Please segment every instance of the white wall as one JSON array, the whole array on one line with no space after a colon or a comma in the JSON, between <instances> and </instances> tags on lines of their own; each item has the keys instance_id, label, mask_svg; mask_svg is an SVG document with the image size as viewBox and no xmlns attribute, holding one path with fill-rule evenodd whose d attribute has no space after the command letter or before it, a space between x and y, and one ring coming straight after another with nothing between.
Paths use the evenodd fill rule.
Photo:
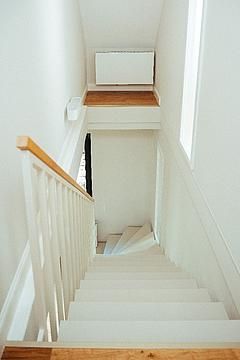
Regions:
<instances>
[{"instance_id":1,"label":"white wall","mask_svg":"<svg viewBox=\"0 0 240 360\"><path fill-rule=\"evenodd\" d=\"M86 39L88 59L88 83L95 84L95 68L94 55L96 49L139 48L154 48L156 41L161 9L163 0L121 0L123 1L115 0L80 0L81 11Z\"/></svg>"},{"instance_id":2,"label":"white wall","mask_svg":"<svg viewBox=\"0 0 240 360\"><path fill-rule=\"evenodd\" d=\"M164 247L166 255L179 266L189 272L197 280L200 287L207 287L213 301L223 301L230 317L235 318L239 316L232 295L216 254L212 237L215 236L215 242L223 242L218 234L214 236L214 224L209 224L209 219L210 215L205 203L200 199L201 195L198 188L195 183L185 161L181 156L177 155L180 149L167 141L167 133L164 131L159 134L159 142L164 155L164 182L163 201L161 217L161 245ZM229 266L228 273L231 277L231 270ZM229 259L226 256L226 265Z\"/></svg>"},{"instance_id":3,"label":"white wall","mask_svg":"<svg viewBox=\"0 0 240 360\"><path fill-rule=\"evenodd\" d=\"M27 241L20 156L15 147L16 136L22 134L29 135L34 139L51 155L56 159L59 155L64 138L69 127L65 118L65 111L66 105L71 97L81 95L86 85L84 43L81 29L79 4L77 0L24 0L20 1L12 0L10 1L1 1L0 6L0 107L1 136L0 163L0 240L1 244L0 261L0 309L3 304Z\"/></svg>"},{"instance_id":4,"label":"white wall","mask_svg":"<svg viewBox=\"0 0 240 360\"><path fill-rule=\"evenodd\" d=\"M200 82L194 168L192 172L179 143L186 35L188 0L165 0L162 11L157 49L157 66L156 73L157 87L161 97L161 107L163 134L160 140L165 158L165 169L166 173L164 181L164 218L162 232L162 241L172 259L196 276L202 285L208 286L214 299L223 300L231 317L238 317L240 308L240 247L239 242L240 228L238 215L240 211L240 190L239 186L240 172L238 157L239 149L238 134L240 129L239 120L239 101L238 97L240 51L238 37L240 26L238 16L240 9L240 3L236 0L224 0L220 2L216 0L206 1L202 55L201 59Z\"/></svg>"},{"instance_id":5,"label":"white wall","mask_svg":"<svg viewBox=\"0 0 240 360\"><path fill-rule=\"evenodd\" d=\"M240 128L240 118L239 95L240 73L239 69L240 59L240 46L239 42L240 26L239 18L240 10L240 2L236 0L223 0L220 5L216 0L208 1L205 31L201 82L196 146L195 151L195 175L202 191L205 196L233 257L240 270L240 223L239 219L240 211L240 166L239 162L240 146L239 138Z\"/></svg>"},{"instance_id":6,"label":"white wall","mask_svg":"<svg viewBox=\"0 0 240 360\"><path fill-rule=\"evenodd\" d=\"M92 134L92 158L93 180L93 192L96 202L96 219L98 223L98 234L99 240L103 240L105 236L111 233L122 233L125 228L129 225L142 225L148 221L153 222L154 194L156 170L155 149L154 135L152 131L141 130L143 131L94 131Z\"/></svg>"}]
</instances>

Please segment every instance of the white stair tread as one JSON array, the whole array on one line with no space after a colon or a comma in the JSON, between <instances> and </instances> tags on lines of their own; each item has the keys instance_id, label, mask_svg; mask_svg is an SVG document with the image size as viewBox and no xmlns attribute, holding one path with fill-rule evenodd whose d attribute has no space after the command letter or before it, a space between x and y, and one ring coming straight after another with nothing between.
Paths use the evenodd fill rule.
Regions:
<instances>
[{"instance_id":1,"label":"white stair tread","mask_svg":"<svg viewBox=\"0 0 240 360\"><path fill-rule=\"evenodd\" d=\"M119 266L126 265L126 266L130 265L134 266L135 265L148 266L149 264L152 265L159 265L172 264L169 259L168 259L163 255L157 255L142 257L136 256L130 255L132 256L112 256L112 254L108 256L101 255L103 256L99 257L99 255L95 256L95 257L91 263L91 265L96 266Z\"/></svg>"},{"instance_id":2,"label":"white stair tread","mask_svg":"<svg viewBox=\"0 0 240 360\"><path fill-rule=\"evenodd\" d=\"M163 264L155 265L150 265L150 263L147 267L146 264L144 267L140 264L136 265L123 265L115 266L117 265L112 266L110 265L106 266L90 265L87 272L89 273L114 272L159 272L176 272L180 271L180 268L176 267L175 265L171 264L161 265Z\"/></svg>"},{"instance_id":3,"label":"white stair tread","mask_svg":"<svg viewBox=\"0 0 240 360\"><path fill-rule=\"evenodd\" d=\"M113 253L118 253L118 252L133 235L139 230L140 230L141 227L133 226L128 226L124 231L121 237L113 250Z\"/></svg>"},{"instance_id":4,"label":"white stair tread","mask_svg":"<svg viewBox=\"0 0 240 360\"><path fill-rule=\"evenodd\" d=\"M104 254L106 255L111 254L113 249L119 240L121 236L122 235L116 234L111 234L113 235L109 235L106 240L106 245L104 250Z\"/></svg>"},{"instance_id":5,"label":"white stair tread","mask_svg":"<svg viewBox=\"0 0 240 360\"><path fill-rule=\"evenodd\" d=\"M94 289L77 289L76 294L75 301L91 301L104 302L108 301L113 302L155 302L210 302L211 300L208 291L205 289L153 289L116 289L110 290Z\"/></svg>"},{"instance_id":6,"label":"white stair tread","mask_svg":"<svg viewBox=\"0 0 240 360\"><path fill-rule=\"evenodd\" d=\"M202 342L240 342L240 320L209 320L207 321L120 321L62 321L60 326L59 341L77 342L110 342L114 345L116 343L129 343L134 342L145 343L149 342L153 343Z\"/></svg>"},{"instance_id":7,"label":"white stair tread","mask_svg":"<svg viewBox=\"0 0 240 360\"><path fill-rule=\"evenodd\" d=\"M88 271L85 275L85 280L91 280L89 279L96 280L106 280L110 279L119 280L144 280L177 279L187 279L191 278L191 276L184 272L179 272L181 271L177 272L111 272L102 272L96 273L92 272L88 273Z\"/></svg>"},{"instance_id":8,"label":"white stair tread","mask_svg":"<svg viewBox=\"0 0 240 360\"><path fill-rule=\"evenodd\" d=\"M116 260L123 261L131 261L131 259L134 260L142 261L142 259L143 255L145 259L149 261L151 260L162 259L162 260L167 259L165 255L163 253L160 247L158 246L160 253L156 254L145 254L145 255L141 252L132 254L127 257L123 255L115 254L111 254L110 256L106 257L105 258L104 254L96 254L93 260L94 262L103 261L118 261Z\"/></svg>"},{"instance_id":9,"label":"white stair tread","mask_svg":"<svg viewBox=\"0 0 240 360\"><path fill-rule=\"evenodd\" d=\"M80 289L125 289L175 289L197 288L197 284L194 279L162 280L144 280L119 280L118 281L114 280L82 280L80 284Z\"/></svg>"},{"instance_id":10,"label":"white stair tread","mask_svg":"<svg viewBox=\"0 0 240 360\"><path fill-rule=\"evenodd\" d=\"M128 248L129 246L130 245L138 242L144 237L150 233L151 233L151 225L148 223L146 223L126 242L125 242L124 246L121 247L121 251Z\"/></svg>"},{"instance_id":11,"label":"white stair tread","mask_svg":"<svg viewBox=\"0 0 240 360\"><path fill-rule=\"evenodd\" d=\"M99 321L103 320L106 321L129 321L140 320L144 321L183 320L222 320L229 319L222 303L145 303L115 303L107 302L102 303L72 302L70 305L68 319L75 321L81 320L82 321L86 320Z\"/></svg>"}]
</instances>

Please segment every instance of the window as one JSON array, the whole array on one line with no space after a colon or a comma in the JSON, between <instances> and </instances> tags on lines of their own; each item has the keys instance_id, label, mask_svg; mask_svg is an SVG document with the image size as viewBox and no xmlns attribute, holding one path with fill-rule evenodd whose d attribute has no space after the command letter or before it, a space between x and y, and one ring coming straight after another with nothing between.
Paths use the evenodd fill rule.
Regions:
<instances>
[{"instance_id":1,"label":"window","mask_svg":"<svg viewBox=\"0 0 240 360\"><path fill-rule=\"evenodd\" d=\"M182 109L181 122L180 141L190 161L192 157L192 149L194 126L197 88L199 61L202 23L203 9L203 0L189 0L187 35L184 76L183 95Z\"/></svg>"}]
</instances>

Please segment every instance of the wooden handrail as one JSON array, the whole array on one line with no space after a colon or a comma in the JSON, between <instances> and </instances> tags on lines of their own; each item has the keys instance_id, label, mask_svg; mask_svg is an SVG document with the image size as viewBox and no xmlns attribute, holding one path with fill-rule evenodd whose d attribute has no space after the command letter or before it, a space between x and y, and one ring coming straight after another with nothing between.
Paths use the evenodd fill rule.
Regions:
<instances>
[{"instance_id":1,"label":"wooden handrail","mask_svg":"<svg viewBox=\"0 0 240 360\"><path fill-rule=\"evenodd\" d=\"M24 151L29 151L44 163L56 173L73 186L89 199L90 201L94 202L94 200L78 183L59 166L51 157L47 155L47 153L38 146L30 137L26 136L18 136L16 145L19 150Z\"/></svg>"}]
</instances>

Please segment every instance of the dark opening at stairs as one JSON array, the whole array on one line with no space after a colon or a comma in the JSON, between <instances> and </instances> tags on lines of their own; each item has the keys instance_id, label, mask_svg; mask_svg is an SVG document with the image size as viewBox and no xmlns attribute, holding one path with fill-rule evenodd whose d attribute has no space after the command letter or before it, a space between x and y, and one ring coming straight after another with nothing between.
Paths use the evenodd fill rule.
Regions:
<instances>
[{"instance_id":1,"label":"dark opening at stairs","mask_svg":"<svg viewBox=\"0 0 240 360\"><path fill-rule=\"evenodd\" d=\"M86 191L91 197L92 195L92 175L91 154L91 134L87 134L85 139L84 148L81 160L79 172L77 181Z\"/></svg>"}]
</instances>

